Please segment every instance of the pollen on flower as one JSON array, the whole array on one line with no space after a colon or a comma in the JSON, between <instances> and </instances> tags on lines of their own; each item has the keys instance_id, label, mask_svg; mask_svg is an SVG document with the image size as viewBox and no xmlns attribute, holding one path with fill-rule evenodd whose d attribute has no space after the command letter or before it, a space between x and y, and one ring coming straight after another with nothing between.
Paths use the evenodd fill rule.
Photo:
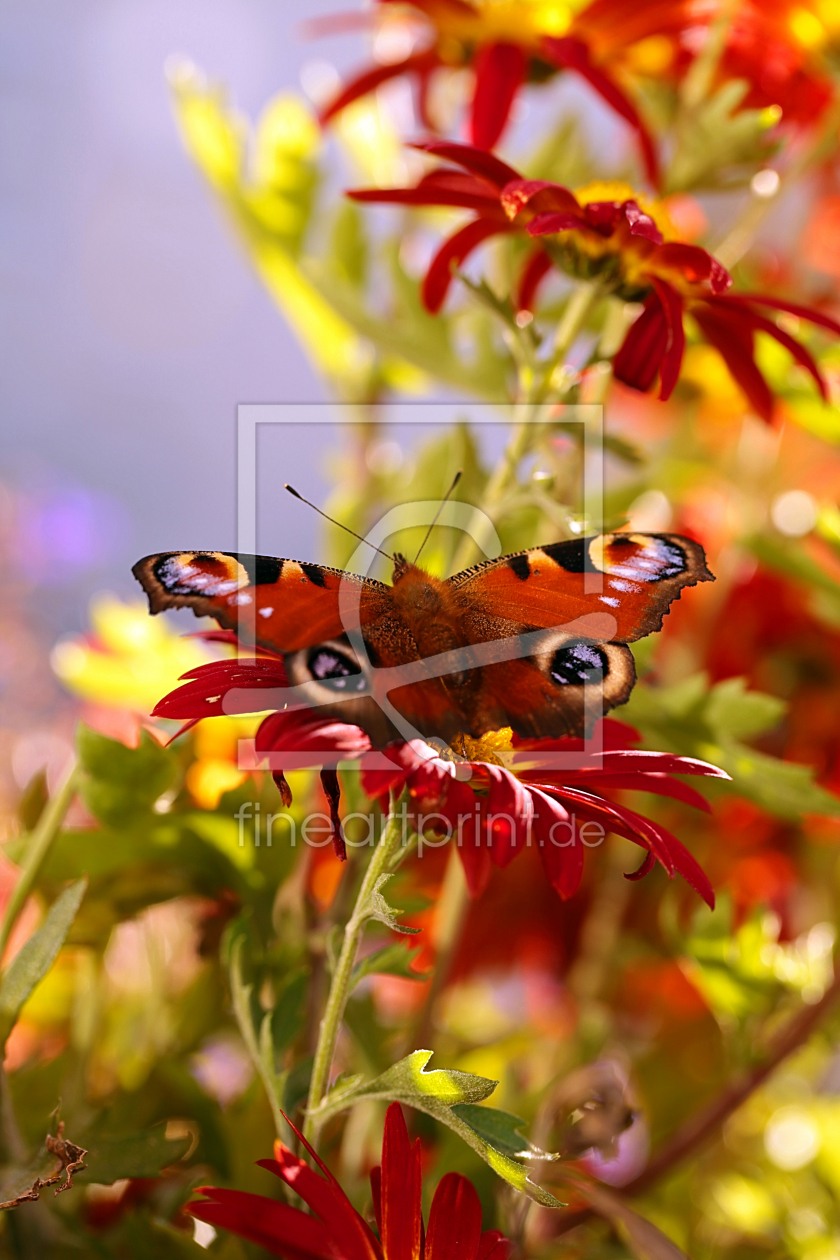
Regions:
<instances>
[{"instance_id":1,"label":"pollen on flower","mask_svg":"<svg viewBox=\"0 0 840 1260\"><path fill-rule=\"evenodd\" d=\"M452 751L458 756L472 762L482 762L499 765L504 764L504 758L498 754L512 750L513 730L509 727L489 732L477 739L464 734L458 735L452 743Z\"/></svg>"}]
</instances>

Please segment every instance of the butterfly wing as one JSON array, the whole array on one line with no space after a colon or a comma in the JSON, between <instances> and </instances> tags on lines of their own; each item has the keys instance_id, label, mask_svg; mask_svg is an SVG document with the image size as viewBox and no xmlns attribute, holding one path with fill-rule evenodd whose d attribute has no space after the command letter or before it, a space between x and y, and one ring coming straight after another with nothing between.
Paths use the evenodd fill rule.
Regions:
<instances>
[{"instance_id":1,"label":"butterfly wing","mask_svg":"<svg viewBox=\"0 0 840 1260\"><path fill-rule=\"evenodd\" d=\"M605 637L618 642L632 642L661 628L663 616L684 587L713 579L706 566L704 549L697 543L680 535L615 533L561 542L508 555L454 575L449 583L464 606L465 616L475 632L482 634L482 621L503 620L515 625L548 628L562 626L582 618L592 619L591 625L614 623L614 630Z\"/></svg>"},{"instance_id":2,"label":"butterfly wing","mask_svg":"<svg viewBox=\"0 0 840 1260\"><path fill-rule=\"evenodd\" d=\"M325 715L361 725L379 746L401 734L373 698L373 674L365 660L360 664L347 633L361 632L372 667L397 667L419 659L417 644L393 604L392 588L376 581L317 565L279 558L204 551L183 551L148 555L134 566L133 573L146 591L153 614L168 609L191 608L196 616L208 616L238 635L241 642L284 654L290 684L305 688L305 699ZM440 680L432 677L398 689L389 700L420 732L458 732L465 724Z\"/></svg>"},{"instance_id":3,"label":"butterfly wing","mask_svg":"<svg viewBox=\"0 0 840 1260\"><path fill-rule=\"evenodd\" d=\"M350 603L358 602L360 622L373 621L387 606L391 589L383 584L318 565L279 558L204 551L180 551L147 556L136 564L132 571L148 595L152 613L172 608L191 607L196 616L212 616L220 625L239 634L242 640L282 653L294 652L344 635L345 629L341 595Z\"/></svg>"},{"instance_id":4,"label":"butterfly wing","mask_svg":"<svg viewBox=\"0 0 840 1260\"><path fill-rule=\"evenodd\" d=\"M583 734L605 712L627 701L636 677L632 653L625 645L661 628L663 616L684 587L711 579L701 545L678 535L608 534L558 543L502 557L455 575L450 582L459 619L472 644L516 636L519 654L516 659L484 665L472 718L473 734L507 725L525 737Z\"/></svg>"}]
</instances>

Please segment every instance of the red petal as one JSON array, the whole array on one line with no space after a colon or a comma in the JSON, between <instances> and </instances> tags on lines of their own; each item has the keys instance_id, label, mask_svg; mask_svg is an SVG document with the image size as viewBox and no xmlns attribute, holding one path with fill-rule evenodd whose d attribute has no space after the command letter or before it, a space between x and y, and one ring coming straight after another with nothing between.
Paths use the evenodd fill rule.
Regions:
<instances>
[{"instance_id":1,"label":"red petal","mask_svg":"<svg viewBox=\"0 0 840 1260\"><path fill-rule=\"evenodd\" d=\"M346 846L342 830L339 812L340 796L340 787L336 770L332 768L323 768L320 773L320 779L329 808L332 832L332 841L335 854L342 862L347 860Z\"/></svg>"},{"instance_id":2,"label":"red petal","mask_svg":"<svg viewBox=\"0 0 840 1260\"><path fill-rule=\"evenodd\" d=\"M297 1209L262 1196L241 1191L203 1187L200 1192L212 1197L208 1200L186 1204L186 1211L191 1215L216 1227L224 1228L287 1260L335 1260L334 1232L319 1220Z\"/></svg>"},{"instance_id":3,"label":"red petal","mask_svg":"<svg viewBox=\"0 0 840 1260\"><path fill-rule=\"evenodd\" d=\"M584 847L578 835L575 820L560 803L537 789L532 789L535 811L534 831L540 848L540 855L548 879L561 898L568 899L578 890L582 878L584 865Z\"/></svg>"},{"instance_id":4,"label":"red petal","mask_svg":"<svg viewBox=\"0 0 840 1260\"><path fill-rule=\"evenodd\" d=\"M381 1166L377 1166L370 1170L370 1179L372 1199L374 1214L378 1229L381 1235L382 1224L381 1193L382 1171Z\"/></svg>"},{"instance_id":5,"label":"red petal","mask_svg":"<svg viewBox=\"0 0 840 1260\"><path fill-rule=\"evenodd\" d=\"M363 756L361 764L361 776L363 789L369 797L378 798L386 794L392 789L401 788L418 768L428 762L436 763L437 759L432 748L419 740L394 742L382 750L373 750Z\"/></svg>"},{"instance_id":6,"label":"red petal","mask_svg":"<svg viewBox=\"0 0 840 1260\"><path fill-rule=\"evenodd\" d=\"M388 1260L419 1260L421 1253L421 1197L422 1193L419 1140L412 1148L400 1103L391 1103L386 1114L382 1154L381 1234L384 1253Z\"/></svg>"},{"instance_id":7,"label":"red petal","mask_svg":"<svg viewBox=\"0 0 840 1260\"><path fill-rule=\"evenodd\" d=\"M280 1142L275 1143L276 1159L257 1160L258 1165L282 1179L328 1225L331 1242L339 1245L343 1260L380 1260L382 1253L376 1240L367 1224L355 1210L337 1181L301 1136L302 1143L326 1176L321 1176ZM335 1257L336 1248L334 1244L329 1255Z\"/></svg>"},{"instance_id":8,"label":"red petal","mask_svg":"<svg viewBox=\"0 0 840 1260\"><path fill-rule=\"evenodd\" d=\"M828 395L826 383L815 360L806 347L766 317L744 305L740 309L744 311L744 316L749 318L751 325L755 331L763 331L772 337L789 351L795 360L809 371L815 381L823 399L827 399ZM717 300L715 304L725 305L729 300L725 297Z\"/></svg>"},{"instance_id":9,"label":"red petal","mask_svg":"<svg viewBox=\"0 0 840 1260\"><path fill-rule=\"evenodd\" d=\"M259 755L268 755L270 768L284 770L316 765L334 765L339 761L358 757L370 749L370 739L360 728L324 717L309 709L281 711L270 715L260 724L255 739L255 749Z\"/></svg>"},{"instance_id":10,"label":"red petal","mask_svg":"<svg viewBox=\"0 0 840 1260\"><path fill-rule=\"evenodd\" d=\"M519 44L493 43L481 46L475 61L476 80L472 106L470 127L472 143L483 149L490 150L494 148L506 125L514 99L524 80L527 63L525 52Z\"/></svg>"},{"instance_id":11,"label":"red petal","mask_svg":"<svg viewBox=\"0 0 840 1260\"><path fill-rule=\"evenodd\" d=\"M663 309L667 327L667 347L660 368L660 400L666 400L670 397L677 382L685 348L685 337L682 318L683 312L683 303L681 297L671 285L653 275L651 279Z\"/></svg>"},{"instance_id":12,"label":"red petal","mask_svg":"<svg viewBox=\"0 0 840 1260\"><path fill-rule=\"evenodd\" d=\"M492 870L491 850L488 846L484 819L480 810L476 810L470 818L460 828L457 842L459 856L463 866L469 894L473 898L479 896L485 889L489 881Z\"/></svg>"},{"instance_id":13,"label":"red petal","mask_svg":"<svg viewBox=\"0 0 840 1260\"><path fill-rule=\"evenodd\" d=\"M508 1260L513 1250L513 1243L504 1237L500 1231L492 1230L482 1234L476 1260Z\"/></svg>"},{"instance_id":14,"label":"red petal","mask_svg":"<svg viewBox=\"0 0 840 1260\"><path fill-rule=\"evenodd\" d=\"M647 299L642 313L630 328L613 362L613 368L616 379L637 390L645 392L651 388L661 367L668 345L668 328L665 312L657 294L651 294Z\"/></svg>"},{"instance_id":15,"label":"red petal","mask_svg":"<svg viewBox=\"0 0 840 1260\"><path fill-rule=\"evenodd\" d=\"M529 235L534 237L556 233L568 230L593 230L582 215L570 213L540 212L527 224L526 229Z\"/></svg>"},{"instance_id":16,"label":"red petal","mask_svg":"<svg viewBox=\"0 0 840 1260\"><path fill-rule=\"evenodd\" d=\"M440 1180L431 1207L425 1253L425 1260L473 1260L481 1240L481 1206L475 1189L466 1178L456 1173L448 1173Z\"/></svg>"},{"instance_id":17,"label":"red petal","mask_svg":"<svg viewBox=\"0 0 840 1260\"><path fill-rule=\"evenodd\" d=\"M509 182L521 179L521 174L500 159L482 149L475 146L435 140L416 144L413 147L457 164L488 181L500 189Z\"/></svg>"},{"instance_id":18,"label":"red petal","mask_svg":"<svg viewBox=\"0 0 840 1260\"><path fill-rule=\"evenodd\" d=\"M487 813L492 830L489 837L492 847L492 858L495 865L501 868L506 866L527 842L534 808L530 792L508 771L495 765L487 765L485 769L489 782Z\"/></svg>"},{"instance_id":19,"label":"red petal","mask_svg":"<svg viewBox=\"0 0 840 1260\"><path fill-rule=\"evenodd\" d=\"M536 296L540 283L553 266L552 259L544 250L540 249L532 254L526 264L520 276L516 300L517 311L530 311L534 309Z\"/></svg>"},{"instance_id":20,"label":"red petal","mask_svg":"<svg viewBox=\"0 0 840 1260\"><path fill-rule=\"evenodd\" d=\"M629 200L623 204L624 215L630 227L631 234L640 236L651 241L656 244L662 244L663 237L653 218L642 210L634 200Z\"/></svg>"},{"instance_id":21,"label":"red petal","mask_svg":"<svg viewBox=\"0 0 840 1260\"><path fill-rule=\"evenodd\" d=\"M422 298L427 309L433 314L439 311L444 301L452 280L452 268L461 264L473 250L491 236L512 230L506 225L493 219L478 218L465 226L444 242L432 261L422 286Z\"/></svg>"},{"instance_id":22,"label":"red petal","mask_svg":"<svg viewBox=\"0 0 840 1260\"><path fill-rule=\"evenodd\" d=\"M592 63L588 47L582 40L572 37L550 37L543 38L541 49L547 60L560 68L572 69L582 75L607 103L635 129L641 147L646 173L653 186L659 186L659 164L653 141L635 106L616 83L602 70Z\"/></svg>"},{"instance_id":23,"label":"red petal","mask_svg":"<svg viewBox=\"0 0 840 1260\"><path fill-rule=\"evenodd\" d=\"M665 829L631 810L593 795L568 787L561 789L547 789L558 795L577 812L600 823L615 832L650 850L671 876L677 871L710 906L714 907L714 891L701 867L678 839Z\"/></svg>"},{"instance_id":24,"label":"red petal","mask_svg":"<svg viewBox=\"0 0 840 1260\"><path fill-rule=\"evenodd\" d=\"M580 214L581 208L573 194L566 188L553 182L542 180L529 180L517 178L504 186L501 193L501 204L507 217L512 220L526 207L539 211L555 211L563 213Z\"/></svg>"},{"instance_id":25,"label":"red petal","mask_svg":"<svg viewBox=\"0 0 840 1260\"><path fill-rule=\"evenodd\" d=\"M169 718L195 719L226 714L225 701L228 692L235 690L252 690L281 688L289 686L282 660L250 658L211 662L193 669L182 676L188 682L161 698L151 715ZM258 711L270 706L256 698L249 711ZM245 711L238 703L236 711Z\"/></svg>"},{"instance_id":26,"label":"red petal","mask_svg":"<svg viewBox=\"0 0 840 1260\"><path fill-rule=\"evenodd\" d=\"M768 424L773 420L774 400L771 390L755 363L752 333L749 322L744 320L742 310L721 310L719 306L712 307L710 303L698 303L691 306L691 312L706 339L720 354L733 378L742 390L753 408Z\"/></svg>"},{"instance_id":27,"label":"red petal","mask_svg":"<svg viewBox=\"0 0 840 1260\"><path fill-rule=\"evenodd\" d=\"M596 791L610 788L622 790L645 791L658 795L672 798L710 813L711 807L708 801L694 788L677 780L669 778L665 773L636 773L627 774L602 774L582 775L576 781L584 786L589 778L589 785Z\"/></svg>"},{"instance_id":28,"label":"red petal","mask_svg":"<svg viewBox=\"0 0 840 1260\"><path fill-rule=\"evenodd\" d=\"M401 61L380 65L358 75L345 85L327 106L321 111L319 118L322 125L326 123L349 104L374 90L382 84L404 74L416 74L426 77L439 62L435 51L427 49Z\"/></svg>"},{"instance_id":29,"label":"red petal","mask_svg":"<svg viewBox=\"0 0 840 1260\"><path fill-rule=\"evenodd\" d=\"M625 879L635 882L642 879L652 871L655 865L655 859L653 853L648 851L639 867L636 871L625 874Z\"/></svg>"},{"instance_id":30,"label":"red petal","mask_svg":"<svg viewBox=\"0 0 840 1260\"><path fill-rule=\"evenodd\" d=\"M732 282L728 272L722 266L710 253L701 247L679 242L666 242L658 248L651 258L655 263L657 271L670 270L677 273L688 282L694 284L703 284L708 283L714 295L723 292Z\"/></svg>"},{"instance_id":31,"label":"red petal","mask_svg":"<svg viewBox=\"0 0 840 1260\"><path fill-rule=\"evenodd\" d=\"M289 808L293 802L293 798L291 789L282 771L276 771L271 775L280 794L282 802L285 808Z\"/></svg>"},{"instance_id":32,"label":"red petal","mask_svg":"<svg viewBox=\"0 0 840 1260\"><path fill-rule=\"evenodd\" d=\"M840 335L840 322L829 316L809 307L760 294L739 294L728 295L728 301L741 304L754 303L792 314Z\"/></svg>"},{"instance_id":33,"label":"red petal","mask_svg":"<svg viewBox=\"0 0 840 1260\"><path fill-rule=\"evenodd\" d=\"M414 188L355 189L347 190L346 195L354 201L381 204L402 204L418 206L446 206L461 207L480 211L485 215L495 214L501 219L498 196L490 184L469 174L445 168L439 171L429 172Z\"/></svg>"}]
</instances>

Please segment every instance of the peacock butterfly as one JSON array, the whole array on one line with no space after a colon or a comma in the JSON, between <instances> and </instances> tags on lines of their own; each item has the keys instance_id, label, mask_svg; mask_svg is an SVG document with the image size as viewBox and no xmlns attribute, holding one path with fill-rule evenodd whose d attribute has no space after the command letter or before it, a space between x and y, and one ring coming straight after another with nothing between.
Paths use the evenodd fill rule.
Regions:
<instances>
[{"instance_id":1,"label":"peacock butterfly","mask_svg":"<svg viewBox=\"0 0 840 1260\"><path fill-rule=\"evenodd\" d=\"M477 736L508 726L524 738L588 734L598 716L627 701L635 681L634 660L627 644L662 628L662 618L684 587L712 579L700 544L675 534L610 533L529 549L474 566L443 581L395 554L392 586L316 564L278 558L203 551L171 552L144 557L132 570L148 595L151 613L188 606L198 616L210 616L245 643L283 656L289 681L318 711L364 728L376 747L413 734L450 743L459 735Z\"/></svg>"}]
</instances>

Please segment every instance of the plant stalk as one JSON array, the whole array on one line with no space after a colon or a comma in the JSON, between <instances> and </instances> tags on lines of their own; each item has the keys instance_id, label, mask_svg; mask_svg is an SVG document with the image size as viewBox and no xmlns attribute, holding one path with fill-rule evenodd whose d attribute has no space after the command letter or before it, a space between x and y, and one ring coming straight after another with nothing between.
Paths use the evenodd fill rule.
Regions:
<instances>
[{"instance_id":1,"label":"plant stalk","mask_svg":"<svg viewBox=\"0 0 840 1260\"><path fill-rule=\"evenodd\" d=\"M20 875L7 904L0 926L0 960L3 955L20 912L36 882L42 866L59 831L77 791L79 779L78 767L74 767L63 784L48 801L37 823L31 832L20 865Z\"/></svg>"},{"instance_id":2,"label":"plant stalk","mask_svg":"<svg viewBox=\"0 0 840 1260\"><path fill-rule=\"evenodd\" d=\"M363 878L352 914L345 927L342 946L332 979L320 1027L314 1060L303 1136L316 1146L322 1124L312 1114L323 1101L328 1091L331 1067L347 1001L349 996L353 970L365 927L371 916L369 906L378 880L388 872L403 835L404 810L397 810L397 802L392 791L386 825Z\"/></svg>"}]
</instances>

